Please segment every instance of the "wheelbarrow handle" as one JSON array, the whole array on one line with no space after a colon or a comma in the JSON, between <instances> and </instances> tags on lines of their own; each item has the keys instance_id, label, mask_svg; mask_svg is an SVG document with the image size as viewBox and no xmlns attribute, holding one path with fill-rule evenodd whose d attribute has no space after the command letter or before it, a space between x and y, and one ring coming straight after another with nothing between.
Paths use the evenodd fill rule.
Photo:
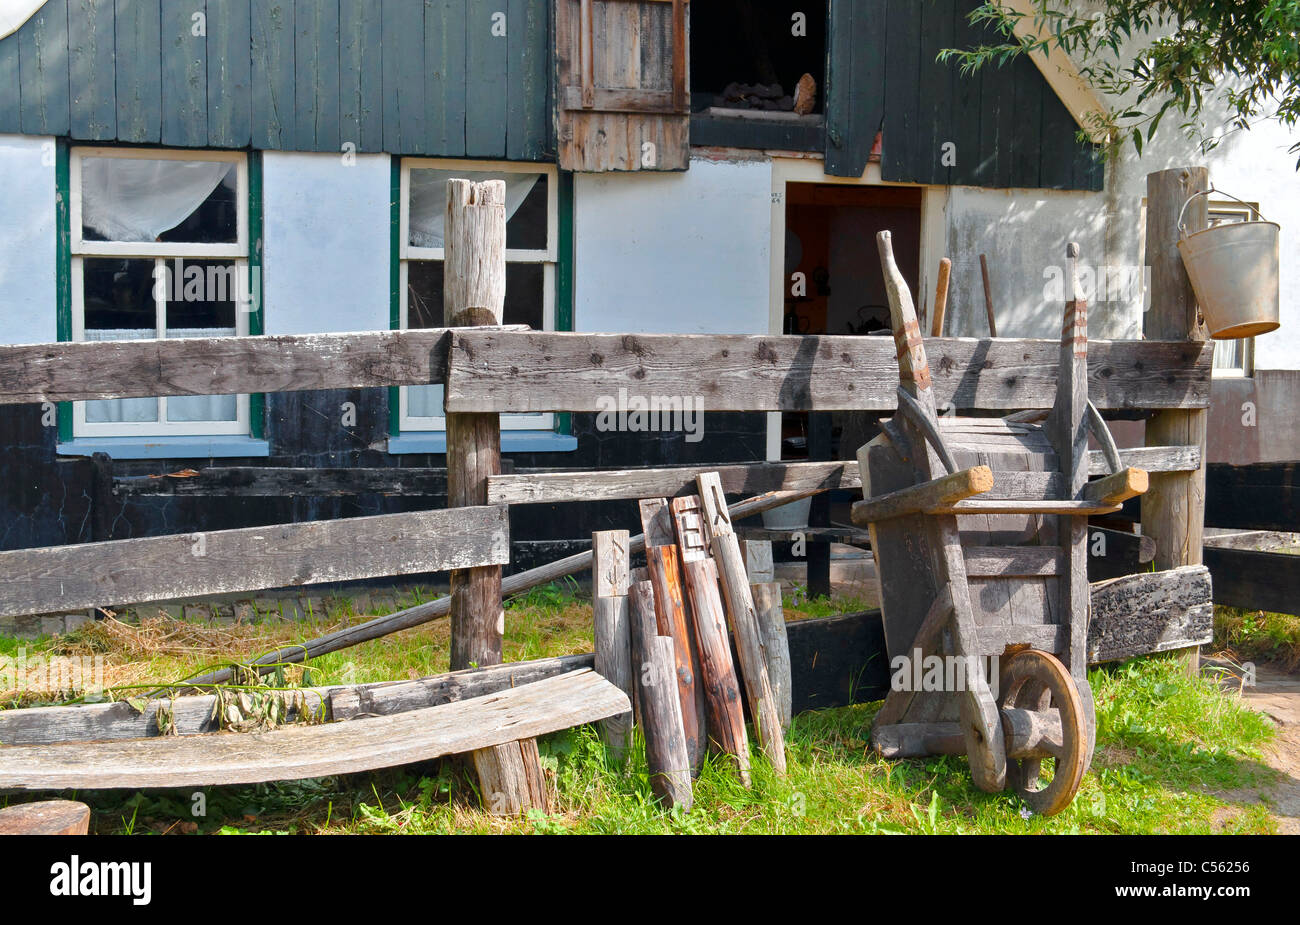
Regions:
<instances>
[{"instance_id":1,"label":"wheelbarrow handle","mask_svg":"<svg viewBox=\"0 0 1300 925\"><path fill-rule=\"evenodd\" d=\"M1260 211L1258 207L1231 194L1211 186L1207 189L1193 193L1184 203L1179 213L1177 225L1180 237L1186 237L1186 228L1183 220L1186 208L1197 196L1207 196L1212 193L1218 193L1246 206L1251 210L1260 221L1267 221Z\"/></svg>"}]
</instances>

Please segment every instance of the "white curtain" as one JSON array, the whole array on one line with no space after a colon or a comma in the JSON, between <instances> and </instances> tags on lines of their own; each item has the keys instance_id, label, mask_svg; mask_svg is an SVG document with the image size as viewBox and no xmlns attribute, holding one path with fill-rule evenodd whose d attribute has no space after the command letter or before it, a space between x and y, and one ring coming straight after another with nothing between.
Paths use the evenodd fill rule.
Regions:
<instances>
[{"instance_id":1,"label":"white curtain","mask_svg":"<svg viewBox=\"0 0 1300 925\"><path fill-rule=\"evenodd\" d=\"M231 421L237 420L237 398L233 395L211 396L170 396L166 402L167 420L173 422ZM85 417L86 423L155 422L158 418L158 399L150 397L86 401ZM91 341L149 339L158 336L154 329L94 329L85 331L84 340ZM171 338L236 336L237 330L233 328L190 328L170 329L166 335Z\"/></svg>"},{"instance_id":2,"label":"white curtain","mask_svg":"<svg viewBox=\"0 0 1300 925\"><path fill-rule=\"evenodd\" d=\"M106 157L88 157L81 160L82 224L111 241L134 242L152 242L162 233L175 227L192 214L222 182L233 188L237 177L236 165L228 162L164 160Z\"/></svg>"},{"instance_id":3,"label":"white curtain","mask_svg":"<svg viewBox=\"0 0 1300 925\"><path fill-rule=\"evenodd\" d=\"M514 215L540 177L540 174L502 173L414 168L410 175L409 244L417 247L440 248L444 246L444 230L446 206L446 182L450 179L465 179L478 182L499 178L505 182L505 204L507 221Z\"/></svg>"}]
</instances>

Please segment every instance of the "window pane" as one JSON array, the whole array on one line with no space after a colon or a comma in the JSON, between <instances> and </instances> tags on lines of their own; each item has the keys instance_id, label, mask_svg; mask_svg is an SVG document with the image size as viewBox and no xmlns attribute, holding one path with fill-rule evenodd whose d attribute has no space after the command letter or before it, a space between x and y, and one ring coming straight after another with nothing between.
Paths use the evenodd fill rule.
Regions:
<instances>
[{"instance_id":1,"label":"window pane","mask_svg":"<svg viewBox=\"0 0 1300 925\"><path fill-rule=\"evenodd\" d=\"M154 260L150 259L87 259L83 261L84 337L86 341L148 339L156 337L156 311L152 293ZM158 400L152 397L87 401L84 406L86 423L149 422L157 420Z\"/></svg>"},{"instance_id":2,"label":"window pane","mask_svg":"<svg viewBox=\"0 0 1300 925\"><path fill-rule=\"evenodd\" d=\"M502 179L506 185L507 248L546 250L548 240L547 179L546 174L522 173L500 173L422 168L411 168L410 175L408 233L408 244L419 247L438 248L444 247L444 230L447 180L457 178L481 182L491 179Z\"/></svg>"},{"instance_id":3,"label":"window pane","mask_svg":"<svg viewBox=\"0 0 1300 925\"><path fill-rule=\"evenodd\" d=\"M81 158L82 236L87 240L134 242L236 243L237 239L237 166L227 162L99 157Z\"/></svg>"},{"instance_id":4,"label":"window pane","mask_svg":"<svg viewBox=\"0 0 1300 925\"><path fill-rule=\"evenodd\" d=\"M236 262L213 260L172 260L167 262L165 302L166 336L172 338L233 336L237 333L235 299L239 282ZM218 396L172 396L165 400L166 420L174 422L212 421L233 421L237 419L237 401L234 395Z\"/></svg>"},{"instance_id":5,"label":"window pane","mask_svg":"<svg viewBox=\"0 0 1300 925\"><path fill-rule=\"evenodd\" d=\"M506 288L503 324L526 324L536 330L542 330L544 326L544 264L509 263L506 268ZM409 261L408 266L408 293L407 328L441 327L444 323L443 306L443 261Z\"/></svg>"}]
</instances>

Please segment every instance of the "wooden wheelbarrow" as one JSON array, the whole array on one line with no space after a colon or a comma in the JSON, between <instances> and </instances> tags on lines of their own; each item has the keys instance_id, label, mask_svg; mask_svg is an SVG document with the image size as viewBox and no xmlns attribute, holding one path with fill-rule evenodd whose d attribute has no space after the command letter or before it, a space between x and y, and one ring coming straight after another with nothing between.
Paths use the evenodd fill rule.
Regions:
<instances>
[{"instance_id":1,"label":"wooden wheelbarrow","mask_svg":"<svg viewBox=\"0 0 1300 925\"><path fill-rule=\"evenodd\" d=\"M853 505L853 523L869 527L880 582L885 634L893 675L890 692L872 727L872 746L886 758L965 753L977 787L993 793L1011 786L1033 811L1047 816L1064 810L1074 796L1092 757L1096 713L1085 672L1089 593L1086 568L1086 517L1116 511L1124 500L1147 490L1146 471L1124 468L1107 425L1087 399L1087 305L1077 294L1077 244L1067 248L1071 300L1066 305L1054 406L1047 412L1022 412L1000 419L938 415L925 349L910 292L895 263L888 231L877 235L900 367L897 414L858 454L865 499ZM1100 443L1111 474L1088 482L1088 434Z\"/></svg>"}]
</instances>

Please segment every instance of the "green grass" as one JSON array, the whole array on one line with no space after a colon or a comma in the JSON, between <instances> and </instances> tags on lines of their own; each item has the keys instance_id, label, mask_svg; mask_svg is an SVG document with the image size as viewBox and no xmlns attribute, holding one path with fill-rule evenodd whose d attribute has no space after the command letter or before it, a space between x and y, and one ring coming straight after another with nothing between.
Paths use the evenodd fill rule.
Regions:
<instances>
[{"instance_id":1,"label":"green grass","mask_svg":"<svg viewBox=\"0 0 1300 925\"><path fill-rule=\"evenodd\" d=\"M1063 814L1047 819L1028 814L1013 793L983 794L973 787L965 758L883 761L868 752L869 730L878 702L796 716L787 744L788 776L779 779L761 758L755 758L753 789L742 788L724 762L708 762L695 785L695 808L689 812L664 812L653 801L641 742L635 742L624 763L614 762L589 726L542 739L543 762L557 799L551 813L506 820L481 812L472 776L459 759L337 778L205 790L206 815L194 816L195 791L115 792L78 795L92 805L94 832L304 833L469 832L572 833L1258 833L1275 831L1275 822L1250 792L1277 779L1259 755L1273 734L1270 722L1202 678L1190 678L1176 659L1153 658L1090 672L1098 714L1097 753L1077 799ZM505 655L510 660L590 650L590 607L573 585L553 585L510 602ZM446 666L446 620L320 659L312 665L312 683L376 680L442 671ZM800 601L790 618L856 609L852 602Z\"/></svg>"},{"instance_id":2,"label":"green grass","mask_svg":"<svg viewBox=\"0 0 1300 925\"><path fill-rule=\"evenodd\" d=\"M1294 670L1300 663L1300 620L1298 616L1220 606L1215 606L1214 645L1216 649L1232 653L1238 660L1277 661L1287 670Z\"/></svg>"}]
</instances>

